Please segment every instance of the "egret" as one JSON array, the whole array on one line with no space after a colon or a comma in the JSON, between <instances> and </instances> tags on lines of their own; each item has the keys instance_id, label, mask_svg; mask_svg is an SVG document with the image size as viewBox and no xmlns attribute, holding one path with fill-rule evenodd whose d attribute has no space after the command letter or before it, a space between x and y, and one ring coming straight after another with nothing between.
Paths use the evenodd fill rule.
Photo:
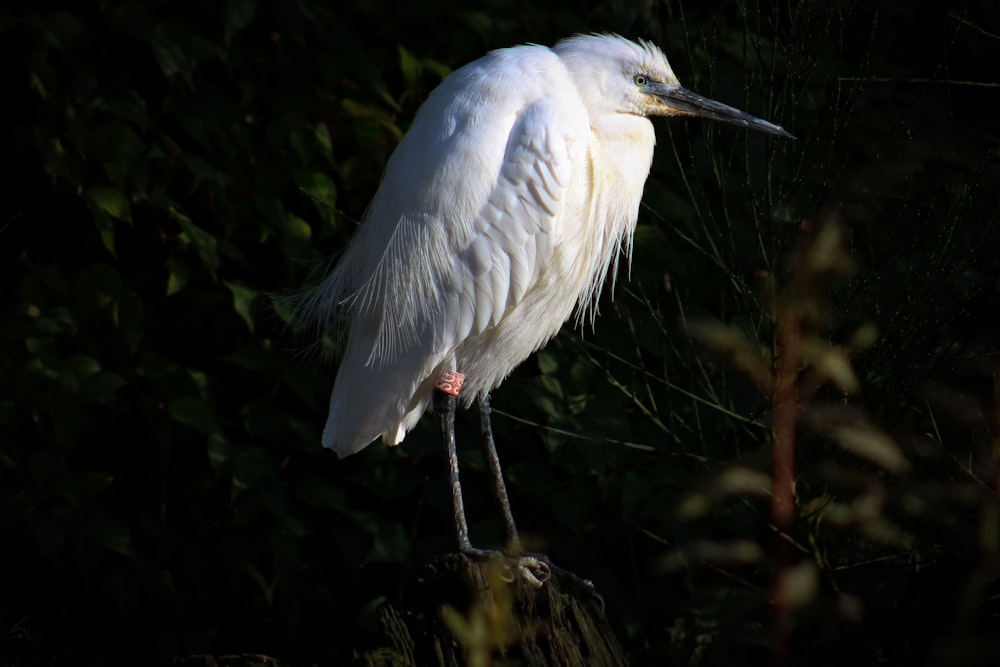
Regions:
<instances>
[{"instance_id":1,"label":"egret","mask_svg":"<svg viewBox=\"0 0 1000 667\"><path fill-rule=\"evenodd\" d=\"M456 405L478 403L483 449L506 533L506 554L529 581L540 586L550 572L546 559L522 553L492 436L489 395L516 366L551 339L576 310L577 323L595 317L597 296L620 252L629 256L643 188L651 167L655 138L650 116L701 116L784 137L793 136L778 126L682 88L658 46L604 33L567 37L551 48L532 44L496 50L450 74L428 97L388 162L381 183L365 215L362 226L332 271L297 302L298 316L317 325L323 335L347 334L321 443L343 457L360 451L379 438L398 446L430 406L437 417L447 455L459 552L473 556L500 555L471 546L463 504L454 431Z\"/></svg>"}]
</instances>

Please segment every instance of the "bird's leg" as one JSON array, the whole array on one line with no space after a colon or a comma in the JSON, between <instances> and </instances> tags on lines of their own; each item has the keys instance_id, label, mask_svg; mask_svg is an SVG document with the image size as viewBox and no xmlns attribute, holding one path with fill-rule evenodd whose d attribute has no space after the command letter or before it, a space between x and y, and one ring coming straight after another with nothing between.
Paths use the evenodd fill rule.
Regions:
<instances>
[{"instance_id":1,"label":"bird's leg","mask_svg":"<svg viewBox=\"0 0 1000 667\"><path fill-rule=\"evenodd\" d=\"M516 572L533 587L540 588L556 572L566 581L603 602L590 581L553 565L546 555L522 553L520 541L510 507L495 446L491 425L491 410L488 395L481 398L479 402L483 451L491 473L493 492L502 513L508 542L508 553L504 553L476 548L471 545L461 486L454 425L458 396L464 379L463 375L455 371L445 371L435 384L433 394L433 410L438 419L444 445L446 450L458 549L464 555L475 558L497 558L509 568L507 579L512 582Z\"/></svg>"},{"instance_id":2,"label":"bird's leg","mask_svg":"<svg viewBox=\"0 0 1000 667\"><path fill-rule=\"evenodd\" d=\"M454 427L457 404L457 397L465 376L449 370L435 384L433 395L433 410L439 422L443 443L446 449L449 478L452 496L453 513L456 530L458 550L464 554L473 550L469 538L468 524L465 513L459 474L459 467Z\"/></svg>"},{"instance_id":3,"label":"bird's leg","mask_svg":"<svg viewBox=\"0 0 1000 667\"><path fill-rule=\"evenodd\" d=\"M509 556L503 553L475 548L471 545L460 482L458 458L454 427L457 399L464 377L455 371L446 371L435 384L433 395L433 409L438 419L447 455L458 549L464 555L476 558L499 558L510 568L508 580L513 581L515 569L528 583L537 588L542 586L552 576L548 562L533 555ZM499 462L492 444L492 434L490 430L492 457L487 456L499 482L499 488L494 489L498 499L503 498L501 503L505 510L505 517L509 530L516 540L516 532L500 474Z\"/></svg>"},{"instance_id":4,"label":"bird's leg","mask_svg":"<svg viewBox=\"0 0 1000 667\"><path fill-rule=\"evenodd\" d=\"M506 536L508 554L517 555L521 553L521 544L512 513L495 445L491 424L491 405L489 395L485 394L479 400L481 443L483 454L490 471L494 496L502 515Z\"/></svg>"},{"instance_id":5,"label":"bird's leg","mask_svg":"<svg viewBox=\"0 0 1000 667\"><path fill-rule=\"evenodd\" d=\"M569 583L586 594L591 595L599 601L603 610L603 599L596 591L592 582L551 563L550 559L544 554L526 553L522 551L519 535L514 521L493 437L491 421L491 405L489 395L485 394L479 401L481 440L482 450L491 474L493 493L502 515L507 537L507 553L517 561L518 567L524 577L535 585L540 587L554 572L565 582Z\"/></svg>"}]
</instances>

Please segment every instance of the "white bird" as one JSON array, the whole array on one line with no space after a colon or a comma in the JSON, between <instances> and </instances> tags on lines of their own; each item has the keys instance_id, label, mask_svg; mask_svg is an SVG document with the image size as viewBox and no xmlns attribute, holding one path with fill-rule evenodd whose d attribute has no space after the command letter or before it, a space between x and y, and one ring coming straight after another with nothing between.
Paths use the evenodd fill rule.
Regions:
<instances>
[{"instance_id":1,"label":"white bird","mask_svg":"<svg viewBox=\"0 0 1000 667\"><path fill-rule=\"evenodd\" d=\"M493 51L449 75L430 95L392 156L361 228L333 271L298 303L298 315L334 335L347 315L346 347L335 382L322 443L342 457L359 451L379 437L390 445L400 444L434 400L448 449L460 551L481 554L469 544L459 484L453 425L458 383L466 407L480 399L485 449L508 533L508 549L520 550L490 431L488 394L520 363L551 339L575 310L577 322L594 318L599 291L620 252L629 255L642 192L651 166L655 139L651 116L701 116L791 138L782 128L683 89L659 47L613 35L571 36L552 47L525 45Z\"/></svg>"}]
</instances>

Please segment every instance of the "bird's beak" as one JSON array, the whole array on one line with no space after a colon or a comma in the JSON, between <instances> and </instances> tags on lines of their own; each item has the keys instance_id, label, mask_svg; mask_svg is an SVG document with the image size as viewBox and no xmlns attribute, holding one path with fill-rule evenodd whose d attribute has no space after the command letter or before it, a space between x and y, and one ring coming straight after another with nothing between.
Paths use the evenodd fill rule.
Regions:
<instances>
[{"instance_id":1,"label":"bird's beak","mask_svg":"<svg viewBox=\"0 0 1000 667\"><path fill-rule=\"evenodd\" d=\"M680 86L670 86L661 84L651 91L670 111L679 115L698 116L733 124L775 135L794 139L794 136L779 126L755 117L735 108L701 96Z\"/></svg>"}]
</instances>

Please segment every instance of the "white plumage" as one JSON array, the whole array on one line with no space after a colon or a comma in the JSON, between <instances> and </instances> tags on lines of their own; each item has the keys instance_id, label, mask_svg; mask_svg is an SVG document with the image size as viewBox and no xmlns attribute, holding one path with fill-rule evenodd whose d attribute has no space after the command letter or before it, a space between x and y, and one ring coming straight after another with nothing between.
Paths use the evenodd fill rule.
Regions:
<instances>
[{"instance_id":1,"label":"white plumage","mask_svg":"<svg viewBox=\"0 0 1000 667\"><path fill-rule=\"evenodd\" d=\"M299 303L299 314L330 333L346 309L349 319L346 346L333 391L322 444L345 456L360 450L379 437L398 445L428 407L435 382L444 370L458 370L467 377L461 398L466 405L492 390L523 360L553 337L576 308L578 321L593 317L597 295L620 250L628 254L655 142L650 115L703 115L787 136L782 129L682 89L660 49L611 35L585 35L566 39L551 48L528 45L494 51L450 74L430 96L393 154L360 230L334 270Z\"/></svg>"}]
</instances>

